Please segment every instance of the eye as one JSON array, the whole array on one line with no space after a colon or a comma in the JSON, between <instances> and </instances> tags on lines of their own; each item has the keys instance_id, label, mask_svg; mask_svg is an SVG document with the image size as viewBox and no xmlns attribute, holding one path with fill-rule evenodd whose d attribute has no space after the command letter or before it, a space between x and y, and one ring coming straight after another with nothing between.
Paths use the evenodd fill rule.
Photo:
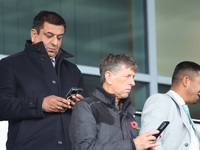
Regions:
<instances>
[{"instance_id":1,"label":"eye","mask_svg":"<svg viewBox=\"0 0 200 150\"><path fill-rule=\"evenodd\" d=\"M135 76L133 75L129 75L131 74L123 76L128 79L134 79Z\"/></svg>"},{"instance_id":2,"label":"eye","mask_svg":"<svg viewBox=\"0 0 200 150\"><path fill-rule=\"evenodd\" d=\"M53 35L51 34L46 34L45 32L45 36L48 38L52 38Z\"/></svg>"},{"instance_id":3,"label":"eye","mask_svg":"<svg viewBox=\"0 0 200 150\"><path fill-rule=\"evenodd\" d=\"M51 38L53 36L47 35L48 38Z\"/></svg>"},{"instance_id":4,"label":"eye","mask_svg":"<svg viewBox=\"0 0 200 150\"><path fill-rule=\"evenodd\" d=\"M60 40L61 40L63 36L58 36L57 39Z\"/></svg>"},{"instance_id":5,"label":"eye","mask_svg":"<svg viewBox=\"0 0 200 150\"><path fill-rule=\"evenodd\" d=\"M130 76L131 75L126 75L123 77L129 78Z\"/></svg>"}]
</instances>

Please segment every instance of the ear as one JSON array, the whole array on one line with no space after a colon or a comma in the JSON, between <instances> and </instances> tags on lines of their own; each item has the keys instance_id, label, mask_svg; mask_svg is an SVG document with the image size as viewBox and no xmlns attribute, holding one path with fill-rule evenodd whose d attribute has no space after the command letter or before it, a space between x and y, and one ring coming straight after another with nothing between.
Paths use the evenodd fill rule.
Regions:
<instances>
[{"instance_id":1,"label":"ear","mask_svg":"<svg viewBox=\"0 0 200 150\"><path fill-rule=\"evenodd\" d=\"M37 34L37 30L35 29L31 29L30 33L31 35L31 39L32 43L35 43L35 38Z\"/></svg>"},{"instance_id":2,"label":"ear","mask_svg":"<svg viewBox=\"0 0 200 150\"><path fill-rule=\"evenodd\" d=\"M105 74L105 82L109 83L107 84L112 84L112 76L113 76L112 72L108 71L106 71Z\"/></svg>"},{"instance_id":3,"label":"ear","mask_svg":"<svg viewBox=\"0 0 200 150\"><path fill-rule=\"evenodd\" d=\"M188 76L184 76L182 80L182 82L184 86L184 87L188 87L190 83L190 78Z\"/></svg>"}]
</instances>

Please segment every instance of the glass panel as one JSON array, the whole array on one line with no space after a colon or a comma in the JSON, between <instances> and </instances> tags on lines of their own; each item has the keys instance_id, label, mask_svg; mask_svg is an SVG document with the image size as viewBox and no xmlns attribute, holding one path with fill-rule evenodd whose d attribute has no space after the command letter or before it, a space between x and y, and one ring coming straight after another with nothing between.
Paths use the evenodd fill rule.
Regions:
<instances>
[{"instance_id":1,"label":"glass panel","mask_svg":"<svg viewBox=\"0 0 200 150\"><path fill-rule=\"evenodd\" d=\"M158 93L165 93L169 91L171 86L169 85L158 84Z\"/></svg>"},{"instance_id":2,"label":"glass panel","mask_svg":"<svg viewBox=\"0 0 200 150\"><path fill-rule=\"evenodd\" d=\"M189 107L191 118L196 119L200 119L200 110L199 112L200 105L200 101L196 101L198 102L195 104L190 104L188 105Z\"/></svg>"},{"instance_id":3,"label":"glass panel","mask_svg":"<svg viewBox=\"0 0 200 150\"><path fill-rule=\"evenodd\" d=\"M18 47L18 25L17 12L18 14L17 7L17 0L13 0L15 1L12 1L12 5L8 4L10 3L3 2L3 24L3 41L1 42L5 42L3 47L7 54L11 54L13 49L15 49L15 51Z\"/></svg>"},{"instance_id":4,"label":"glass panel","mask_svg":"<svg viewBox=\"0 0 200 150\"><path fill-rule=\"evenodd\" d=\"M160 75L167 76L171 77L175 67L179 62L186 60L193 61L200 64L199 54L200 42L199 43L200 36L200 32L199 28L200 24L199 16L200 12L199 5L200 7L200 1L192 1L192 3L189 1L175 0L169 0L165 1L155 0L156 8L156 21L157 51L158 73ZM189 104L190 111L192 118L196 119L200 119L200 112L199 110L200 104L199 100L196 104ZM159 92L167 91L167 89L163 91L164 88L159 86ZM170 7L170 12L169 10Z\"/></svg>"},{"instance_id":5,"label":"glass panel","mask_svg":"<svg viewBox=\"0 0 200 150\"><path fill-rule=\"evenodd\" d=\"M200 53L199 48L200 50L200 41L199 43L200 35L200 29L199 31L200 21L199 17L200 11L199 7L200 5L200 1L196 0L191 1L173 0L155 0L156 8L156 26L157 48L158 75L168 76L171 77L174 69L177 64L182 61L187 60L194 61L200 63L199 55Z\"/></svg>"},{"instance_id":6,"label":"glass panel","mask_svg":"<svg viewBox=\"0 0 200 150\"><path fill-rule=\"evenodd\" d=\"M127 5L126 1L116 0L112 1L104 0L99 1L89 0L84 1L84 3L80 0L76 0L76 22L77 20L76 27L77 51L77 63L80 64L87 65L98 66L100 61L104 57L109 53L118 53L123 52L128 53L129 51L128 45L129 37L128 23L128 19ZM132 53L132 48L131 51Z\"/></svg>"},{"instance_id":7,"label":"glass panel","mask_svg":"<svg viewBox=\"0 0 200 150\"><path fill-rule=\"evenodd\" d=\"M90 94L92 94L96 87L101 87L100 78L99 76L85 75L86 74L83 75L87 90L88 90Z\"/></svg>"},{"instance_id":8,"label":"glass panel","mask_svg":"<svg viewBox=\"0 0 200 150\"><path fill-rule=\"evenodd\" d=\"M0 34L1 32L0 37L0 54L3 54L4 52L4 41L3 43L4 39L4 25L3 21L4 23L3 18L3 1L0 1Z\"/></svg>"},{"instance_id":9,"label":"glass panel","mask_svg":"<svg viewBox=\"0 0 200 150\"><path fill-rule=\"evenodd\" d=\"M136 84L133 88L130 94L130 96L132 100L133 105L135 106L138 111L142 111L144 104L149 94L148 89L149 85L148 87L149 84L141 82L136 82Z\"/></svg>"},{"instance_id":10,"label":"glass panel","mask_svg":"<svg viewBox=\"0 0 200 150\"><path fill-rule=\"evenodd\" d=\"M145 10L146 4L141 0L133 0L132 3L132 35L133 33L132 38L134 38L130 41L132 41L133 53L134 58L138 64L139 68L138 72L145 73L149 73L147 69L148 69L146 65L148 63L147 60L147 46L145 26L146 26L145 23Z\"/></svg>"},{"instance_id":11,"label":"glass panel","mask_svg":"<svg viewBox=\"0 0 200 150\"><path fill-rule=\"evenodd\" d=\"M75 12L76 12L76 40L77 44L76 45L77 52L76 53L77 59L77 63L79 64L97 66L103 57L110 53L127 53L134 56L140 67L140 72L145 72L145 66L144 43L144 26L143 5L143 1L131 1L129 0L125 1L117 0L109 1L105 0L97 1L88 0L82 4L79 0L77 0ZM134 39L137 42L133 42Z\"/></svg>"},{"instance_id":12,"label":"glass panel","mask_svg":"<svg viewBox=\"0 0 200 150\"><path fill-rule=\"evenodd\" d=\"M137 121L139 129L141 128L141 115L135 115L136 123Z\"/></svg>"},{"instance_id":13,"label":"glass panel","mask_svg":"<svg viewBox=\"0 0 200 150\"><path fill-rule=\"evenodd\" d=\"M143 1L133 0L128 0L124 1L120 0L75 0L67 0L69 1L61 0L57 2L53 0L36 1L32 0L29 1L25 0L17 1L19 0L13 0L12 3L9 1L1 1L0 9L0 32L1 30L0 43L1 47L0 53L9 55L15 53L24 49L25 40L30 39L30 32L34 16L41 10L50 10L55 11L59 14L66 20L67 26L66 34L63 39L62 48L75 55L75 57L70 60L77 64L92 66L98 66L102 58L103 58L110 53L125 53L133 55L139 66L139 72L145 73L146 67L145 42L144 6Z\"/></svg>"}]
</instances>

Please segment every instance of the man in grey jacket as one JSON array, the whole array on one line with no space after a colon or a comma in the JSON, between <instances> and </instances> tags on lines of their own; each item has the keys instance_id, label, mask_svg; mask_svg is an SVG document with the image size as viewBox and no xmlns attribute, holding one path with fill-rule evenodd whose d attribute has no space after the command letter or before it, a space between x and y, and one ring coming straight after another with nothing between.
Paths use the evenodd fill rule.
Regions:
<instances>
[{"instance_id":1,"label":"man in grey jacket","mask_svg":"<svg viewBox=\"0 0 200 150\"><path fill-rule=\"evenodd\" d=\"M82 100L77 103L73 109L72 118L70 125L70 138L72 142L72 150L84 150L82 149L92 150L142 150L150 148L152 149L159 144L156 142L156 138L152 135L156 134L160 131L152 131L138 136L137 123L134 116L135 111L136 111L128 97L132 87L135 85L134 77L137 70L137 65L135 61L129 56L122 54L118 54L114 55L110 54L101 62L100 67L100 75L102 84L102 88L96 88L91 97Z\"/></svg>"},{"instance_id":2,"label":"man in grey jacket","mask_svg":"<svg viewBox=\"0 0 200 150\"><path fill-rule=\"evenodd\" d=\"M193 127L193 123L191 119L187 114L183 108L188 104L195 103L199 100L200 88L200 65L189 61L185 61L178 64L175 69L172 78L172 84L170 89L167 93L163 94L155 94L149 97L145 103L143 110L142 117L142 126L140 132L141 134L152 130L156 129L162 121L166 120L170 122L169 126L165 129L158 141L161 144L155 150L199 150L199 133L196 129L195 124Z\"/></svg>"}]
</instances>

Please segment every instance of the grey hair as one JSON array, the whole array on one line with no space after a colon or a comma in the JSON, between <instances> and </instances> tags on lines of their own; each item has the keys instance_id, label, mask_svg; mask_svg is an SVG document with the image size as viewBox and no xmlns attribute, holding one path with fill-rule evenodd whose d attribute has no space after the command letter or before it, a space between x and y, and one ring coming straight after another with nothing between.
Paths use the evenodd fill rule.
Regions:
<instances>
[{"instance_id":1,"label":"grey hair","mask_svg":"<svg viewBox=\"0 0 200 150\"><path fill-rule=\"evenodd\" d=\"M120 54L110 54L105 58L102 60L99 66L100 72L100 77L101 83L104 83L105 81L105 72L107 71L111 71L109 72L115 73L119 71L124 64L127 68L130 68L134 70L136 73L138 68L136 61L130 56L126 54L122 54L124 53Z\"/></svg>"}]
</instances>

